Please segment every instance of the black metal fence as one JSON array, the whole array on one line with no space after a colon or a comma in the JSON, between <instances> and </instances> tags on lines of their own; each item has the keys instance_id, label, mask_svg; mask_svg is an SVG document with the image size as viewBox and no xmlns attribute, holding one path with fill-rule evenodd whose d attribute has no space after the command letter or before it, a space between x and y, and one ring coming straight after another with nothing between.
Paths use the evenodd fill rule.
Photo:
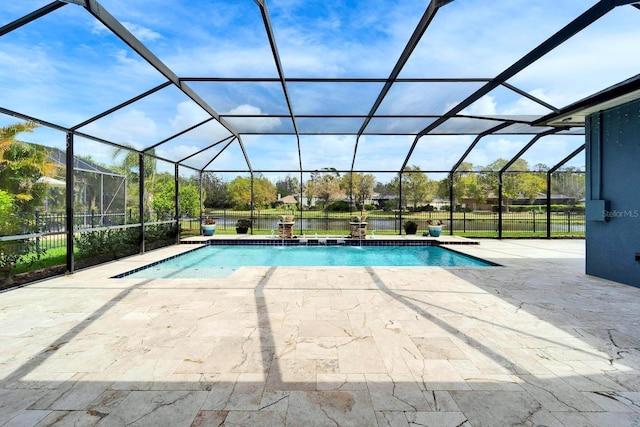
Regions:
<instances>
[{"instance_id":1,"label":"black metal fence","mask_svg":"<svg viewBox=\"0 0 640 427\"><path fill-rule=\"evenodd\" d=\"M499 237L499 214L495 212L454 212L452 221L448 211L412 212L391 212L375 211L367 214L367 230L370 235L381 234L404 234L403 226L408 220L418 223L418 234L426 231L429 220L441 220L445 222L443 233L472 237ZM252 213L244 211L221 210L209 212L205 215L215 219L218 232L235 233L236 222L240 219L251 219L253 234L277 234L278 226L278 215L285 214L294 215L294 233L299 234L327 234L348 235L350 231L350 218L361 213L312 211L265 211L256 210ZM551 236L585 237L585 219L584 212L567 211L551 212L549 224L546 212L540 211L502 213L502 237L545 237L549 226ZM66 246L66 215L62 213L42 213L36 212L33 231L30 235L40 252ZM94 211L74 215L75 230L82 232L91 230L138 223L137 219L131 212L113 213L98 216ZM197 218L186 218L181 220L182 230L199 230L201 221Z\"/></svg>"},{"instance_id":2,"label":"black metal fence","mask_svg":"<svg viewBox=\"0 0 640 427\"><path fill-rule=\"evenodd\" d=\"M418 224L418 231L426 231L429 220L435 221L440 220L445 222L444 233L465 236L497 237L499 233L499 214L495 212L453 212L453 220L448 211L410 212L391 212L375 211L367 214L367 228L370 233L393 234L403 234L404 222L413 221ZM229 210L209 211L206 216L216 219L216 229L225 232L233 232L238 219L252 219L253 233L262 234L276 233L278 226L278 214L289 214L295 217L295 233L300 234L348 234L350 229L350 218L361 213L355 212L291 211L285 212L261 211L247 212ZM551 236L585 236L585 217L583 212L565 211L551 212L550 219L545 211L515 212L502 212L502 237L546 236L549 227ZM192 220L190 229L195 225Z\"/></svg>"}]
</instances>

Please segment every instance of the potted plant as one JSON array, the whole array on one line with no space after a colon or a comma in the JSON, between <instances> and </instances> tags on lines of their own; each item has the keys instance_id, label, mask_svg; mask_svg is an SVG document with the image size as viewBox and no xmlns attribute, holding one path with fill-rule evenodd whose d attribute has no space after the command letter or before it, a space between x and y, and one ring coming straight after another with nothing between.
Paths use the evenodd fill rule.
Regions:
<instances>
[{"instance_id":1,"label":"potted plant","mask_svg":"<svg viewBox=\"0 0 640 427\"><path fill-rule=\"evenodd\" d=\"M405 222L403 226L406 234L416 234L418 228L418 224L415 222L410 220Z\"/></svg>"},{"instance_id":2,"label":"potted plant","mask_svg":"<svg viewBox=\"0 0 640 427\"><path fill-rule=\"evenodd\" d=\"M248 219L239 219L236 223L236 230L237 234L247 234L248 230L252 225L252 221Z\"/></svg>"},{"instance_id":3,"label":"potted plant","mask_svg":"<svg viewBox=\"0 0 640 427\"><path fill-rule=\"evenodd\" d=\"M202 229L202 234L205 236L211 236L215 233L215 229L216 221L215 219L207 216L204 221L201 227Z\"/></svg>"},{"instance_id":4,"label":"potted plant","mask_svg":"<svg viewBox=\"0 0 640 427\"><path fill-rule=\"evenodd\" d=\"M442 227L446 224L443 220L434 220L430 219L427 221L428 231L430 236L435 237L439 237L442 231Z\"/></svg>"}]
</instances>

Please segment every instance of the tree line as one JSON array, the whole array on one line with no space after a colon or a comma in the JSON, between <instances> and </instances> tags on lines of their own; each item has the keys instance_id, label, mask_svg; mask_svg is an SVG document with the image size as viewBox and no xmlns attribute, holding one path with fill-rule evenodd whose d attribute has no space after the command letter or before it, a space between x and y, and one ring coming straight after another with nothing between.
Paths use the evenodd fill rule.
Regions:
<instances>
[{"instance_id":1,"label":"tree line","mask_svg":"<svg viewBox=\"0 0 640 427\"><path fill-rule=\"evenodd\" d=\"M371 200L375 193L387 197L386 209L395 209L399 208L400 192L400 175L395 175L388 183L378 182L373 174L363 173L339 173L336 169L328 167L311 173L307 181L301 184L298 178L290 176L281 177L273 182L260 174L254 174L253 184L254 208L274 207L278 199L292 194L298 201L298 207L307 208L313 205L326 209L340 202L344 209L360 209ZM497 197L499 182L499 172L509 161L505 159L499 159L486 166L475 166L469 162L462 163L450 182L449 176L435 181L417 165L407 166L402 175L402 207L417 209L426 206L437 198L449 201L450 186L452 185L455 205L463 203L486 203L489 198ZM532 169L525 159L517 159L502 177L503 199L506 206L518 198L533 203L541 193L546 193L546 171L550 170L545 164L536 164ZM202 184L205 194L204 207L209 208L231 208L248 209L251 204L251 178L239 176L228 182L212 173L205 173ZM560 171L565 178L552 181L551 193L564 195L568 198L578 200L584 197L584 173L571 166ZM299 201L301 193L304 197L304 204Z\"/></svg>"}]
</instances>

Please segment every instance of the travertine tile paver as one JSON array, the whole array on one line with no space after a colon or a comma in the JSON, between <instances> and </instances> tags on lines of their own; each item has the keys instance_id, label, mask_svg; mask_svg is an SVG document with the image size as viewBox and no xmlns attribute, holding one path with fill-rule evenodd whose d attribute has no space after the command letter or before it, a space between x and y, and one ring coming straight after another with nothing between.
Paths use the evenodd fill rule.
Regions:
<instances>
[{"instance_id":1,"label":"travertine tile paver","mask_svg":"<svg viewBox=\"0 0 640 427\"><path fill-rule=\"evenodd\" d=\"M494 268L381 267L347 268L277 267L242 268L226 279L109 279L112 275L193 248L172 247L2 293L0 297L0 426L59 425L119 425L187 426L228 425L311 426L315 425L392 426L427 425L450 426L545 425L549 426L636 425L640 422L640 334L636 313L640 312L640 289L585 276L583 241L487 240L477 245L456 245L454 249L503 264Z\"/></svg>"}]
</instances>

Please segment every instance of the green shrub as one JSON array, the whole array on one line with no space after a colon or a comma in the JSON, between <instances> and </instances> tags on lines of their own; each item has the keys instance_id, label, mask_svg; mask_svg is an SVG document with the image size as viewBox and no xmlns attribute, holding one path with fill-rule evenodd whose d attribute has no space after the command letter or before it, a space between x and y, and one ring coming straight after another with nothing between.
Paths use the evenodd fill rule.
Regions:
<instances>
[{"instance_id":1,"label":"green shrub","mask_svg":"<svg viewBox=\"0 0 640 427\"><path fill-rule=\"evenodd\" d=\"M74 237L74 242L78 250L78 258L83 259L103 255L110 259L116 259L137 253L138 249L139 230L136 228L128 228L126 229L113 229L83 232ZM146 235L148 239L154 237Z\"/></svg>"},{"instance_id":2,"label":"green shrub","mask_svg":"<svg viewBox=\"0 0 640 427\"><path fill-rule=\"evenodd\" d=\"M171 223L169 224L159 224L146 226L145 231L145 249L150 250L171 245L176 243L177 236L179 232L176 224Z\"/></svg>"},{"instance_id":3,"label":"green shrub","mask_svg":"<svg viewBox=\"0 0 640 427\"><path fill-rule=\"evenodd\" d=\"M388 212L393 210L396 209L397 205L397 201L393 200L387 200L384 204L383 210Z\"/></svg>"},{"instance_id":4,"label":"green shrub","mask_svg":"<svg viewBox=\"0 0 640 427\"><path fill-rule=\"evenodd\" d=\"M418 228L418 224L415 222L410 220L405 222L404 221L403 227L405 231L406 234L416 234Z\"/></svg>"},{"instance_id":5,"label":"green shrub","mask_svg":"<svg viewBox=\"0 0 640 427\"><path fill-rule=\"evenodd\" d=\"M12 284L12 271L18 264L31 263L38 259L41 253L36 250L36 245L34 239L19 239L21 240L0 241L0 272L2 272L5 278L5 284ZM38 231L35 226L28 221L26 215L20 215L16 206L12 195L5 191L0 190L0 236L13 236L34 233Z\"/></svg>"},{"instance_id":6,"label":"green shrub","mask_svg":"<svg viewBox=\"0 0 640 427\"><path fill-rule=\"evenodd\" d=\"M249 219L238 219L236 223L236 227L239 228L250 228L252 225L252 221Z\"/></svg>"},{"instance_id":7,"label":"green shrub","mask_svg":"<svg viewBox=\"0 0 640 427\"><path fill-rule=\"evenodd\" d=\"M328 203L324 208L325 211L334 212L346 212L350 211L350 206L348 202L344 201L333 201L335 202Z\"/></svg>"}]
</instances>

